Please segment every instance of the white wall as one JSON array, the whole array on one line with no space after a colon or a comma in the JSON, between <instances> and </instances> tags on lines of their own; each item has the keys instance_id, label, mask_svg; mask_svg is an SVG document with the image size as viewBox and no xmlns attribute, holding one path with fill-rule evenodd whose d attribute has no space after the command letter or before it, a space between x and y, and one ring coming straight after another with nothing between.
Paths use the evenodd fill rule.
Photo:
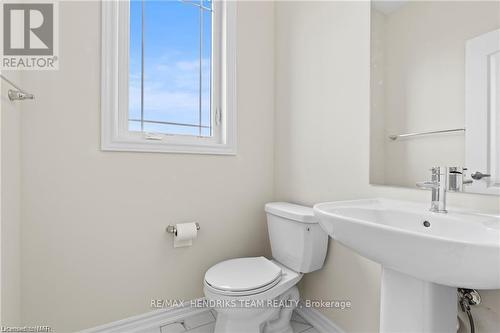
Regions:
<instances>
[{"instance_id":1,"label":"white wall","mask_svg":"<svg viewBox=\"0 0 500 333\"><path fill-rule=\"evenodd\" d=\"M52 326L59 332L73 331L149 311L150 299L189 299L201 297L203 276L207 268L221 260L232 257L267 254L269 250L263 205L273 198L273 151L274 61L273 4L269 2L244 2L238 4L237 38L238 104L238 154L234 156L218 156L100 152L99 68L100 60L100 3L93 1L81 2L61 2L60 7L60 71L23 73L23 85L36 95L36 102L24 108L22 114L22 320L24 325L41 324ZM201 226L198 238L190 248L172 249L172 236L164 232L168 223L197 220Z\"/></svg>"},{"instance_id":2,"label":"white wall","mask_svg":"<svg viewBox=\"0 0 500 333\"><path fill-rule=\"evenodd\" d=\"M430 192L409 189L369 186L369 143L370 35L370 2L278 2L275 7L276 70L275 167L275 189L277 199L312 205L318 202L379 196L425 202L430 202ZM336 242L331 241L325 267L320 271L305 276L301 286L302 297L314 299L350 299L354 306L349 310L321 310L330 318L334 320L348 332L378 332L380 265L361 257ZM500 198L477 195L449 194L449 204L475 209L500 211ZM500 292L482 292L488 307L481 308L491 318L500 318ZM500 323L489 323L499 331Z\"/></svg>"},{"instance_id":3,"label":"white wall","mask_svg":"<svg viewBox=\"0 0 500 333\"><path fill-rule=\"evenodd\" d=\"M7 92L11 87L2 81L1 86L0 117L1 167L0 193L1 201L0 205L1 217L0 241L1 265L1 306L0 319L2 325L16 326L20 324L20 262L21 258L20 249L20 157L20 110L19 103L8 101ZM19 81L19 72L2 72L13 81Z\"/></svg>"},{"instance_id":4,"label":"white wall","mask_svg":"<svg viewBox=\"0 0 500 333\"><path fill-rule=\"evenodd\" d=\"M390 165L390 163L386 163L386 153L385 151L387 138L385 113L386 105L385 71L386 65L386 44L385 21L385 15L376 10L372 10L371 15L371 31L370 50L371 54L370 61L371 70L370 93L370 106L371 110L370 123L370 182L377 184L385 184L386 165Z\"/></svg>"}]
</instances>

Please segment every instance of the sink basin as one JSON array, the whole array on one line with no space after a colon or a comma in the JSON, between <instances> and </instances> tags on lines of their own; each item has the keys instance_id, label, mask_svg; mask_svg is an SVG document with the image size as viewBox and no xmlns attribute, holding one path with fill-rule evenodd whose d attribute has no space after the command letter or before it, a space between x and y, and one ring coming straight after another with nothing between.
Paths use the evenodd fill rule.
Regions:
<instances>
[{"instance_id":1,"label":"sink basin","mask_svg":"<svg viewBox=\"0 0 500 333\"><path fill-rule=\"evenodd\" d=\"M320 224L330 236L366 257L380 263L384 266L420 279L448 286L478 289L500 289L500 216L476 214L452 210L447 214L429 212L427 205L387 199L367 199L317 204L313 209L320 219Z\"/></svg>"},{"instance_id":2,"label":"sink basin","mask_svg":"<svg viewBox=\"0 0 500 333\"><path fill-rule=\"evenodd\" d=\"M319 218L321 226L331 237L362 255L382 265L380 332L456 332L457 287L476 289L500 289L500 215L490 215L467 212L463 210L450 208L447 214L429 212L429 205L388 199L366 199L316 204L313 211Z\"/></svg>"}]
</instances>

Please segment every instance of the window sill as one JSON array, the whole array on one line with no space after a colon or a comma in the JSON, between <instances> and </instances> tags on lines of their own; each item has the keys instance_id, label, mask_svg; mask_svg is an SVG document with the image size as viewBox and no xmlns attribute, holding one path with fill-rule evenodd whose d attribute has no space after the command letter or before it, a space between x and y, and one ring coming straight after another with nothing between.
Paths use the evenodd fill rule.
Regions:
<instances>
[{"instance_id":1,"label":"window sill","mask_svg":"<svg viewBox=\"0 0 500 333\"><path fill-rule=\"evenodd\" d=\"M159 141L155 141L143 140L139 141L115 140L110 141L104 140L101 145L101 150L104 151L139 152L162 153L191 154L220 155L236 155L236 145L213 143L182 144L178 143L167 143Z\"/></svg>"}]
</instances>

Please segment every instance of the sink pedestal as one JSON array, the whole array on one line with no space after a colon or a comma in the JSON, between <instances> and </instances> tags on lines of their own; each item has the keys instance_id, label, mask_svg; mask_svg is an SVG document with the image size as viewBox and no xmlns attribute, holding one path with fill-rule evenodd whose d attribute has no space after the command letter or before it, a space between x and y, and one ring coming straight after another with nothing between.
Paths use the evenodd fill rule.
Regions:
<instances>
[{"instance_id":1,"label":"sink pedestal","mask_svg":"<svg viewBox=\"0 0 500 333\"><path fill-rule=\"evenodd\" d=\"M384 267L382 271L381 294L381 305L380 328L380 333L425 332L456 333L457 321L457 289L452 287L445 286L421 280L395 271Z\"/></svg>"}]
</instances>

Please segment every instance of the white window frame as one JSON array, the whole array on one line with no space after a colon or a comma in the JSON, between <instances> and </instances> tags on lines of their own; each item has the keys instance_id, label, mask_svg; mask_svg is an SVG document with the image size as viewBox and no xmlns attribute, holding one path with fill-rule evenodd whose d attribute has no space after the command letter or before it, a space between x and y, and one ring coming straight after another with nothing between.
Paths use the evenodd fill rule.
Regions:
<instances>
[{"instance_id":1,"label":"white window frame","mask_svg":"<svg viewBox=\"0 0 500 333\"><path fill-rule=\"evenodd\" d=\"M117 0L104 0L102 4L102 47L101 74L101 149L105 151L123 151L233 155L236 154L236 2L218 0L213 2L213 7L216 12L213 28L215 35L221 38L214 38L212 50L213 63L212 76L212 116L213 136L209 137L136 132L128 131L129 44L129 1Z\"/></svg>"}]
</instances>

